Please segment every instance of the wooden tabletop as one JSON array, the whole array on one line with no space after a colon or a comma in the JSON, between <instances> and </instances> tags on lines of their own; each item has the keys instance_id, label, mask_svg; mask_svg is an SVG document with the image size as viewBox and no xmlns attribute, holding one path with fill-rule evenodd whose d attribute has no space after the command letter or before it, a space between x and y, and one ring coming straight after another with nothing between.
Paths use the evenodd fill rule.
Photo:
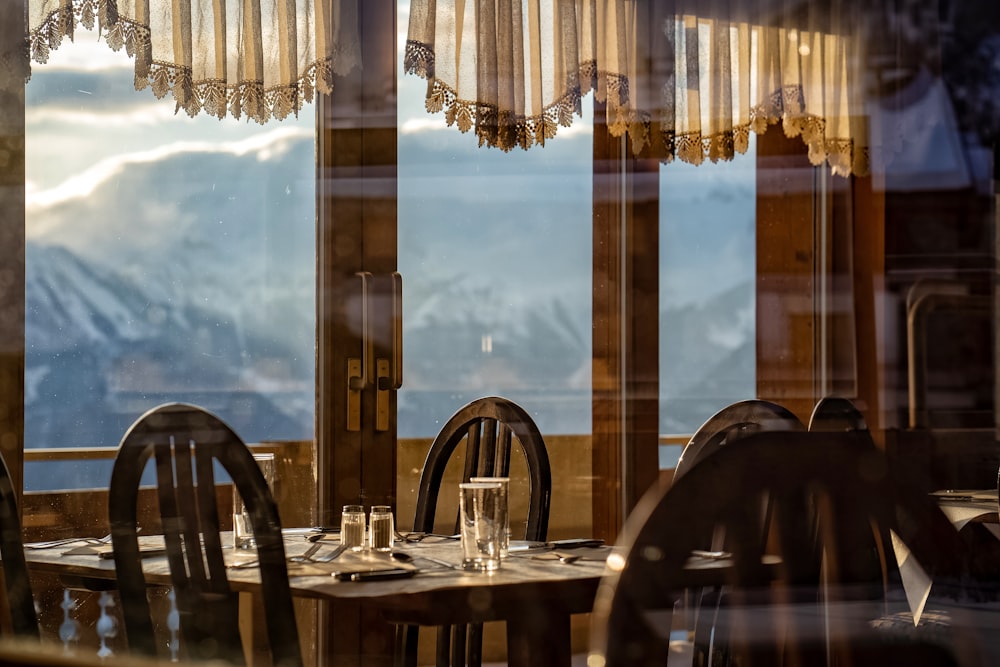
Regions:
<instances>
[{"instance_id":1,"label":"wooden tabletop","mask_svg":"<svg viewBox=\"0 0 1000 667\"><path fill-rule=\"evenodd\" d=\"M461 549L458 540L396 544L393 550L411 557L403 562L385 554L344 552L331 562L295 563L293 559L311 546L304 530L284 531L290 585L295 596L320 599L350 599L377 609L387 622L434 626L499 620L507 622L508 663L514 667L544 664L554 667L570 666L570 615L590 612L611 548L605 547L574 549L571 553L581 558L570 563L552 557L553 550L548 547L513 553L496 572L488 573L460 571ZM90 546L80 543L36 550L26 545L26 559L31 570L54 573L64 579L96 590L114 586L115 571L113 558L101 558L97 551L108 551L108 545ZM254 567L238 567L255 560L255 552L227 548L225 556L231 588L238 591L255 592L260 586L259 571ZM400 564L417 570L410 578L359 582L341 581L332 576L345 569L375 564L394 568ZM152 555L143 559L143 569L149 584L170 585L169 567L164 555ZM339 545L336 537L327 540L313 556L320 560ZM141 549L162 547L162 536L140 537ZM224 535L223 544L231 544L231 536Z\"/></svg>"},{"instance_id":2,"label":"wooden tabletop","mask_svg":"<svg viewBox=\"0 0 1000 667\"><path fill-rule=\"evenodd\" d=\"M290 584L295 596L322 599L352 599L381 608L389 621L429 625L501 620L523 611L525 603L544 604L563 613L584 613L590 610L611 547L574 549L572 553L582 557L570 564L551 557L551 548L512 553L494 573L468 572L458 570L461 560L460 545L456 539L441 542L397 543L394 550L412 557L408 562L396 560L387 554L345 552L331 562L288 563ZM78 543L43 549L25 548L29 569L81 580L113 581L115 576L114 559L100 557L97 552L111 548ZM417 569L415 576L403 579L356 582L339 581L333 575L342 570L370 564L395 567L401 564ZM233 590L252 591L260 586L259 572L253 567L234 567L227 571ZM165 556L153 556L143 559L143 569L150 584L170 585L169 567ZM300 531L287 531L285 542L286 553L289 558L302 554L311 544ZM226 564L235 565L255 560L255 552L226 548ZM314 557L320 560L338 545L336 537L327 540ZM155 548L162 544L162 537L140 537L141 548Z\"/></svg>"}]
</instances>

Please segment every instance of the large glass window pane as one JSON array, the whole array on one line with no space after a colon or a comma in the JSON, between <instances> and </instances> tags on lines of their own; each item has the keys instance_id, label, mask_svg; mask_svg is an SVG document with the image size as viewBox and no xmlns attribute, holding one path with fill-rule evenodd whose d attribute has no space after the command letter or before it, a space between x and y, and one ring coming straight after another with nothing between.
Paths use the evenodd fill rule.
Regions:
<instances>
[{"instance_id":1,"label":"large glass window pane","mask_svg":"<svg viewBox=\"0 0 1000 667\"><path fill-rule=\"evenodd\" d=\"M660 435L690 435L715 412L732 402L755 397L755 310L756 232L755 139L751 134L749 150L732 161L707 162L697 166L678 161L660 167ZM661 445L660 468L673 468L682 448L680 444Z\"/></svg>"},{"instance_id":2,"label":"large glass window pane","mask_svg":"<svg viewBox=\"0 0 1000 667\"><path fill-rule=\"evenodd\" d=\"M500 394L520 403L532 414L544 434L589 434L591 402L591 167L592 135L589 97L584 100L585 115L544 146L510 152L479 147L476 137L446 126L443 114L428 114L423 105L427 82L413 75L399 76L399 179L398 224L399 270L404 278L404 385L399 394L399 436L432 438L451 414L473 398ZM400 30L406 30L406 9L401 5Z\"/></svg>"},{"instance_id":3,"label":"large glass window pane","mask_svg":"<svg viewBox=\"0 0 1000 667\"><path fill-rule=\"evenodd\" d=\"M156 100L150 91L134 91L131 60L98 42L97 34L78 31L75 44L64 44L46 65L35 65L26 89L27 181L25 436L26 448L116 446L130 423L149 408L170 400L200 404L222 417L247 441L312 439L314 427L315 213L314 107L306 105L298 118L261 126L251 122L175 113L172 99ZM101 465L35 463L26 467L28 490L106 486L109 461Z\"/></svg>"}]
</instances>

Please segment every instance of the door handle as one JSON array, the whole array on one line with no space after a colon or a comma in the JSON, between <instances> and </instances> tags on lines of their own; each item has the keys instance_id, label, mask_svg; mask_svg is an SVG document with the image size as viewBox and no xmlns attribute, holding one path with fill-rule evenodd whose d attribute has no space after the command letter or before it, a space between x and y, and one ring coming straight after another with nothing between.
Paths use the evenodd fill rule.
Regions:
<instances>
[{"instance_id":1,"label":"door handle","mask_svg":"<svg viewBox=\"0 0 1000 667\"><path fill-rule=\"evenodd\" d=\"M387 431L389 427L389 404L390 392L399 389L402 383L402 278L399 272L391 272L391 324L392 328L390 344L390 359L380 358L376 360L376 431Z\"/></svg>"},{"instance_id":2,"label":"door handle","mask_svg":"<svg viewBox=\"0 0 1000 667\"><path fill-rule=\"evenodd\" d=\"M346 427L348 431L360 431L361 425L361 401L362 391L367 387L372 353L372 342L369 329L369 290L372 276L371 272L357 272L360 283L358 293L359 299L355 321L359 323L359 331L361 339L361 356L348 358L347 363L347 416Z\"/></svg>"}]
</instances>

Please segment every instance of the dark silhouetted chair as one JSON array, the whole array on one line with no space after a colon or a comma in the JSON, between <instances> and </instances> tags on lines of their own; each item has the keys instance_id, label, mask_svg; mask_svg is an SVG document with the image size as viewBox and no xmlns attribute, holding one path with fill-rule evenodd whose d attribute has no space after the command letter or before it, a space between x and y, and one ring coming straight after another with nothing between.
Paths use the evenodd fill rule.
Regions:
<instances>
[{"instance_id":1,"label":"dark silhouetted chair","mask_svg":"<svg viewBox=\"0 0 1000 667\"><path fill-rule=\"evenodd\" d=\"M969 586L968 560L957 532L929 496L890 478L885 456L864 439L850 433L761 432L742 439L738 447L723 448L698 464L666 491L655 490L642 499L628 519L617 545L623 549L623 562L601 583L592 618L592 653L603 658L607 667L666 665L674 605L687 588L704 586L713 571L716 585L725 587L729 595L716 620L727 642L727 652L737 664L956 665L957 655L951 648L922 638L891 637L874 630L871 624L884 613L885 600L871 600L870 552L854 543L858 525L867 527L872 541L892 530L929 574L945 588ZM807 502L818 525L824 564L822 572L814 570L815 550L802 536L810 534L811 526L785 521L784 504ZM725 527L728 558L705 561L691 558L707 527ZM755 499L767 495L775 505L776 533L768 549L760 542L761 514Z\"/></svg>"},{"instance_id":2,"label":"dark silhouetted chair","mask_svg":"<svg viewBox=\"0 0 1000 667\"><path fill-rule=\"evenodd\" d=\"M262 600L272 661L277 667L300 667L302 660L277 507L260 469L240 437L221 420L197 406L173 403L156 407L140 417L125 434L114 464L110 487L110 522L116 570L129 649L138 654L157 656L157 648L140 558L137 518L137 498L141 479L148 460L154 460L159 510L180 622L182 654L188 660L222 660L240 665L246 662L239 632L238 594L230 587L223 558L214 466L218 463L229 474L249 510L260 566Z\"/></svg>"},{"instance_id":3,"label":"dark silhouetted chair","mask_svg":"<svg viewBox=\"0 0 1000 667\"><path fill-rule=\"evenodd\" d=\"M514 539L542 541L546 539L552 486L550 464L542 436L531 417L522 407L507 399L499 397L486 397L475 400L458 410L442 428L430 447L421 472L413 530L419 532L433 532L441 485L448 463L464 442L463 482L473 477L509 477L512 445L518 442L526 463L529 487L528 511L523 536L512 535ZM482 660L482 624L473 624L468 626L438 627L437 665L462 664L478 667ZM408 626L400 629L402 645L397 652L397 661L409 666L416 664L417 642L417 627ZM454 524L457 533L457 518Z\"/></svg>"},{"instance_id":4,"label":"dark silhouetted chair","mask_svg":"<svg viewBox=\"0 0 1000 667\"><path fill-rule=\"evenodd\" d=\"M805 425L788 409L776 403L761 399L748 399L728 405L717 412L698 428L684 448L674 471L673 479L676 480L684 475L698 462L721 448L749 434L764 431L805 431Z\"/></svg>"},{"instance_id":5,"label":"dark silhouetted chair","mask_svg":"<svg viewBox=\"0 0 1000 667\"><path fill-rule=\"evenodd\" d=\"M37 639L39 635L38 623L24 554L21 527L16 495L8 468L4 459L0 455L0 556L2 556L7 608L10 616L11 628L13 635L27 639Z\"/></svg>"},{"instance_id":6,"label":"dark silhouetted chair","mask_svg":"<svg viewBox=\"0 0 1000 667\"><path fill-rule=\"evenodd\" d=\"M861 431L868 432L868 427L863 415L853 402L844 397L828 396L819 400L813 410L809 423L809 430L813 432L821 431L828 432Z\"/></svg>"},{"instance_id":7,"label":"dark silhouetted chair","mask_svg":"<svg viewBox=\"0 0 1000 667\"><path fill-rule=\"evenodd\" d=\"M801 420L785 407L773 402L762 399L748 399L730 404L717 412L698 428L685 447L672 475L675 481L687 474L693 467L722 448L732 445L750 434L769 431L804 431L805 427ZM687 622L694 630L694 650L701 660L708 662L718 633L713 620L723 599L723 592L715 587L700 591L692 591L685 601L685 611L689 618ZM699 549L710 551L721 551L726 549L724 531L712 529L706 533ZM770 503L764 498L761 509L764 519L760 524L762 541L768 539Z\"/></svg>"}]
</instances>

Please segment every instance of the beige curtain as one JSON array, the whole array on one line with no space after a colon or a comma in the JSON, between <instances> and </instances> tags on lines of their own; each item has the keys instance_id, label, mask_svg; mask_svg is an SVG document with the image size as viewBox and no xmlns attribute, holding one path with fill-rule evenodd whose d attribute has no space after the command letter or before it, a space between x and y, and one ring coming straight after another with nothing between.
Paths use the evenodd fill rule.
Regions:
<instances>
[{"instance_id":1,"label":"beige curtain","mask_svg":"<svg viewBox=\"0 0 1000 667\"><path fill-rule=\"evenodd\" d=\"M260 123L297 113L305 102L311 102L315 92L330 92L335 74L342 75L361 64L357 15L359 0L121 0L28 0L28 37L31 61L45 63L50 52L72 37L77 26L98 27L106 43L116 51L123 47L135 60L135 86L139 90L149 87L158 98L171 93L178 107L192 116L202 112L222 118L229 114L237 118L245 116Z\"/></svg>"},{"instance_id":2,"label":"beige curtain","mask_svg":"<svg viewBox=\"0 0 1000 667\"><path fill-rule=\"evenodd\" d=\"M866 173L869 165L868 130L865 122L863 24L853 10L836 2L792 2L785 0L412 0L404 66L406 71L428 79L427 110L445 113L447 122L464 132L474 129L480 144L506 149L543 144L580 113L580 96L593 89L597 100L607 104L607 123L613 136L629 135L633 151L669 161L676 158L692 163L731 158L748 147L748 135L779 124L787 135L802 137L813 165L827 163L836 174Z\"/></svg>"},{"instance_id":3,"label":"beige curtain","mask_svg":"<svg viewBox=\"0 0 1000 667\"><path fill-rule=\"evenodd\" d=\"M570 126L573 114L581 114L581 96L598 86L601 100L610 97L616 111L627 112L629 60L632 56L622 40L634 26L635 13L631 3L589 0L411 0L404 69L428 80L427 111L445 113L448 123L464 133L474 128L481 144L500 148L506 151L518 146L526 149L554 137L559 126ZM629 120L624 115L616 126L623 129Z\"/></svg>"}]
</instances>

